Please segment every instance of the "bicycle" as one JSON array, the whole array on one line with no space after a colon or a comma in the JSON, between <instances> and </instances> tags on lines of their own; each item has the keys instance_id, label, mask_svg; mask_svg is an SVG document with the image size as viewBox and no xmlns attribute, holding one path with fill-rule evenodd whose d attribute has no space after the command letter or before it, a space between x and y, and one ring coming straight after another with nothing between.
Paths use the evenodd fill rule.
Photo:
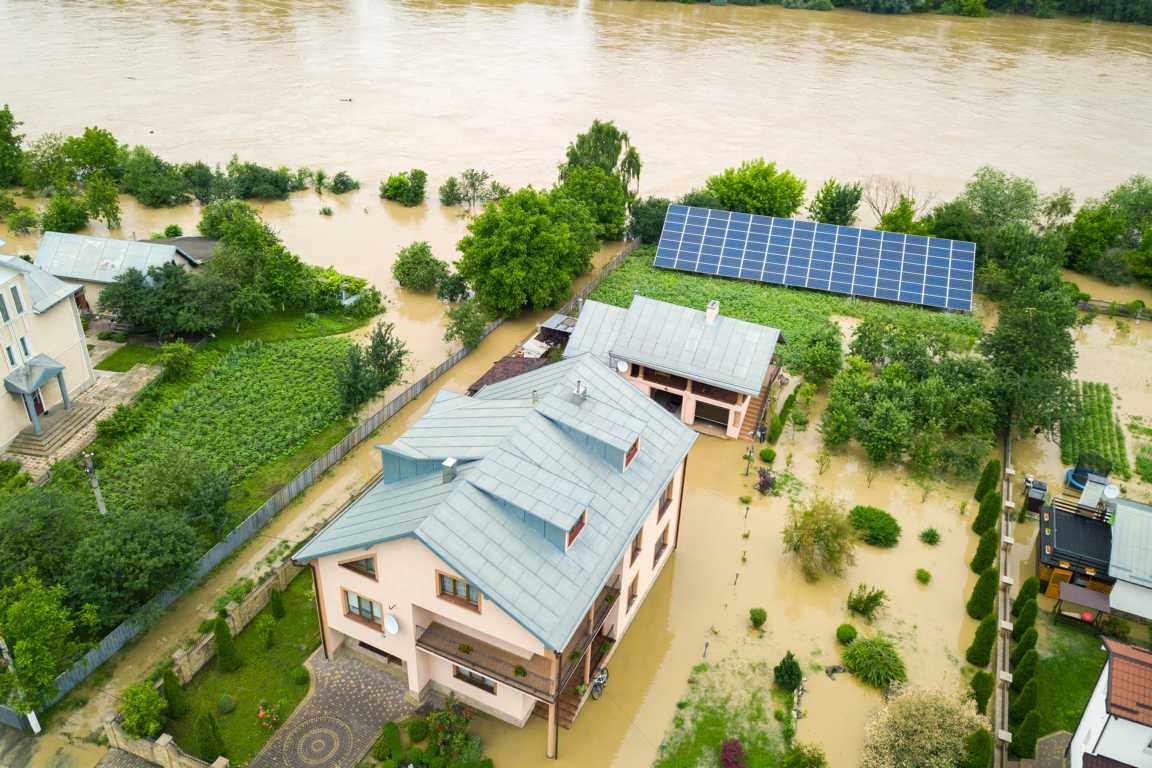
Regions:
<instances>
[{"instance_id":1,"label":"bicycle","mask_svg":"<svg viewBox=\"0 0 1152 768\"><path fill-rule=\"evenodd\" d=\"M601 667L592 675L590 683L590 692L592 700L600 700L605 686L608 680L609 674L607 668Z\"/></svg>"}]
</instances>

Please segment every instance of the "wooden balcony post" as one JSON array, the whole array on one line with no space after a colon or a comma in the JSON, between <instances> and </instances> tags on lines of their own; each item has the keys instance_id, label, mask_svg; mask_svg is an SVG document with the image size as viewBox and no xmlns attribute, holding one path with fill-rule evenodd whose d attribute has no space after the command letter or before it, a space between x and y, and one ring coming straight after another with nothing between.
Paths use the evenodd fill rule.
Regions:
<instances>
[{"instance_id":1,"label":"wooden balcony post","mask_svg":"<svg viewBox=\"0 0 1152 768\"><path fill-rule=\"evenodd\" d=\"M554 702L548 704L548 729L546 755L547 759L556 759L558 751L558 734L557 711L557 704Z\"/></svg>"},{"instance_id":2,"label":"wooden balcony post","mask_svg":"<svg viewBox=\"0 0 1152 768\"><path fill-rule=\"evenodd\" d=\"M588 619L588 629L590 637L590 645L586 650L584 658L583 683L586 687L590 683L591 669L592 645L594 641L592 634L595 626L594 622L595 606L595 602L593 608L589 610Z\"/></svg>"}]
</instances>

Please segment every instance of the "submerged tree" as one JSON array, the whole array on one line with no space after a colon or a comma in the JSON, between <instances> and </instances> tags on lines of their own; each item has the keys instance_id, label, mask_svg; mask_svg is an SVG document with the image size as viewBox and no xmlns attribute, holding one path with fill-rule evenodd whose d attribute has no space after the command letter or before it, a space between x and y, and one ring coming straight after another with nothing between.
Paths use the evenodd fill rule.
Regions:
<instances>
[{"instance_id":1,"label":"submerged tree","mask_svg":"<svg viewBox=\"0 0 1152 768\"><path fill-rule=\"evenodd\" d=\"M638 150L633 146L627 133L617 128L612 121L602 122L595 119L587 132L578 134L575 140L568 146L565 161L559 167L561 183L565 182L571 170L578 168L598 168L619 178L628 195L635 195L634 182L638 186L642 166Z\"/></svg>"},{"instance_id":2,"label":"submerged tree","mask_svg":"<svg viewBox=\"0 0 1152 768\"><path fill-rule=\"evenodd\" d=\"M806 579L815 581L825 574L841 576L849 565L854 563L856 533L848 516L837 502L826 496L818 496L805 504L800 504L790 512L789 519L782 533L785 550L795 556Z\"/></svg>"}]
</instances>

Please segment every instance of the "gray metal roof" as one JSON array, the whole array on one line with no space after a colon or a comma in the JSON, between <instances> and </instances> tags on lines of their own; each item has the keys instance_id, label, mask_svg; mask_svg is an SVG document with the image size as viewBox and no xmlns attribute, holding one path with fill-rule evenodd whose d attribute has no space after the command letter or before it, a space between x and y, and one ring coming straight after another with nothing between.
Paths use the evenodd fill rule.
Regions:
<instances>
[{"instance_id":1,"label":"gray metal roof","mask_svg":"<svg viewBox=\"0 0 1152 768\"><path fill-rule=\"evenodd\" d=\"M58 374L64 370L64 366L52 358L44 354L37 354L13 371L4 379L5 389L10 393L31 395Z\"/></svg>"},{"instance_id":2,"label":"gray metal roof","mask_svg":"<svg viewBox=\"0 0 1152 768\"><path fill-rule=\"evenodd\" d=\"M181 263L193 263L174 246L149 242L128 241L73 234L46 232L41 240L35 259L36 265L57 277L95 283L110 284L130 268L146 272L148 268L170 262Z\"/></svg>"},{"instance_id":3,"label":"gray metal roof","mask_svg":"<svg viewBox=\"0 0 1152 768\"><path fill-rule=\"evenodd\" d=\"M295 554L298 562L366 547L401 536L414 535L552 650L564 647L695 440L696 433L590 355L571 358L485 388L474 398L440 394L424 416L387 450L422 460L461 458L456 478L445 482L437 465L413 479L375 484ZM601 447L610 452L622 434L636 429L642 446L626 470L606 459ZM549 537L548 528L566 531L585 509L589 516L580 536L566 552ZM586 398L578 401L571 393L578 379L588 389ZM621 427L605 427L612 413Z\"/></svg>"},{"instance_id":4,"label":"gray metal roof","mask_svg":"<svg viewBox=\"0 0 1152 768\"><path fill-rule=\"evenodd\" d=\"M1108 568L1110 577L1152 588L1152 506L1121 497L1117 502L1117 508L1112 530L1111 554Z\"/></svg>"},{"instance_id":5,"label":"gray metal roof","mask_svg":"<svg viewBox=\"0 0 1152 768\"><path fill-rule=\"evenodd\" d=\"M138 241L157 244L174 246L182 256L198 265L202 265L211 259L219 245L220 241L201 236L183 235L171 238L161 238Z\"/></svg>"},{"instance_id":6,"label":"gray metal roof","mask_svg":"<svg viewBox=\"0 0 1152 768\"><path fill-rule=\"evenodd\" d=\"M586 352L645 365L664 372L684 376L698 382L753 395L760 393L778 341L782 341L778 329L718 315L710 324L705 312L636 295L627 311L592 301L585 302L568 348L575 354ZM589 327L584 330L586 317Z\"/></svg>"},{"instance_id":7,"label":"gray metal roof","mask_svg":"<svg viewBox=\"0 0 1152 768\"><path fill-rule=\"evenodd\" d=\"M34 313L40 314L79 290L79 286L65 283L47 272L17 257L0 254L0 283L6 282L10 277L20 274L24 275L29 299Z\"/></svg>"}]
</instances>

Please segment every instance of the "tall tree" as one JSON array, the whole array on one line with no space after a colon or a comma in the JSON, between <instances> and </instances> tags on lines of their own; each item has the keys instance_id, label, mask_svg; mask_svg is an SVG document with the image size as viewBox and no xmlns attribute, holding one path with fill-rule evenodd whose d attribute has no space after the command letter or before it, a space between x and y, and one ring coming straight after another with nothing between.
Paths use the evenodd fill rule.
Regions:
<instances>
[{"instance_id":1,"label":"tall tree","mask_svg":"<svg viewBox=\"0 0 1152 768\"><path fill-rule=\"evenodd\" d=\"M23 134L16 133L22 123L14 118L9 106L5 104L0 110L0 188L15 186L19 184L21 180Z\"/></svg>"},{"instance_id":2,"label":"tall tree","mask_svg":"<svg viewBox=\"0 0 1152 768\"><path fill-rule=\"evenodd\" d=\"M787 218L793 216L804 202L805 182L786 170L778 171L775 163L759 158L742 163L738 168L728 168L720 174L707 179L706 189L715 195L722 208L755 214Z\"/></svg>"},{"instance_id":3,"label":"tall tree","mask_svg":"<svg viewBox=\"0 0 1152 768\"><path fill-rule=\"evenodd\" d=\"M858 183L842 183L831 177L823 184L809 204L809 212L817 222L846 226L855 224L857 211L863 195L863 186Z\"/></svg>"},{"instance_id":4,"label":"tall tree","mask_svg":"<svg viewBox=\"0 0 1152 768\"><path fill-rule=\"evenodd\" d=\"M564 180L557 188L558 192L584 205L595 221L597 237L603 240L619 240L623 238L627 220L629 196L625 183L621 178L596 166L585 167L577 166L568 169Z\"/></svg>"},{"instance_id":5,"label":"tall tree","mask_svg":"<svg viewBox=\"0 0 1152 768\"><path fill-rule=\"evenodd\" d=\"M579 134L567 149L565 162L560 165L560 181L565 181L570 170L577 167L589 168L594 167L619 177L626 191L634 196L633 182L638 186L642 165L638 151L632 144L627 133L617 128L612 121L602 122L595 119L587 132Z\"/></svg>"}]
</instances>

